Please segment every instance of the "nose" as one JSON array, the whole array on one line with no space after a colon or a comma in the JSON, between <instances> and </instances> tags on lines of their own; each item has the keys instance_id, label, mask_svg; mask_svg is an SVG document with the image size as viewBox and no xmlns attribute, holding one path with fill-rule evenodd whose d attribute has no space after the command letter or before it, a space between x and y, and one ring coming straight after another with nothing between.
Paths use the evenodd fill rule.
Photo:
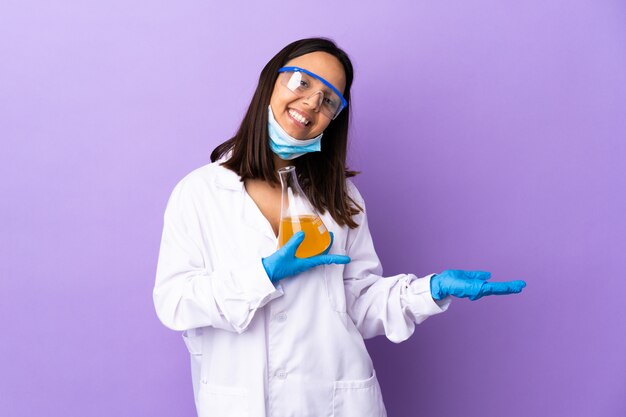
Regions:
<instances>
[{"instance_id":1,"label":"nose","mask_svg":"<svg viewBox=\"0 0 626 417\"><path fill-rule=\"evenodd\" d=\"M308 106L312 108L317 112L318 112L323 101L324 96L322 91L318 91L305 98L304 103Z\"/></svg>"}]
</instances>

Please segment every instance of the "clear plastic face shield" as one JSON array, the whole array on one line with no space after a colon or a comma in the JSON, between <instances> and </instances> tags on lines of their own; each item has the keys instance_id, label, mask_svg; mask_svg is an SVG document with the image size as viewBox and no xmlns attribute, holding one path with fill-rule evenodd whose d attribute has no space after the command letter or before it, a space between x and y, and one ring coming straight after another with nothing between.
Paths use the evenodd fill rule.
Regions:
<instances>
[{"instance_id":1,"label":"clear plastic face shield","mask_svg":"<svg viewBox=\"0 0 626 417\"><path fill-rule=\"evenodd\" d=\"M313 100L313 104L325 115L331 119L334 120L343 109L347 106L347 102L340 92L330 83L321 77L307 70L297 67L283 67L278 70L281 84L287 88L300 98L304 97Z\"/></svg>"}]
</instances>

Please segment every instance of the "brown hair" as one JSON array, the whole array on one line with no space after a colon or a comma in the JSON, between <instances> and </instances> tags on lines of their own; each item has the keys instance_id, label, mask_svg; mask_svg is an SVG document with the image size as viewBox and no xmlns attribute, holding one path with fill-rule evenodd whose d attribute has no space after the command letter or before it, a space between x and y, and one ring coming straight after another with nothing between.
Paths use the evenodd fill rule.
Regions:
<instances>
[{"instance_id":1,"label":"brown hair","mask_svg":"<svg viewBox=\"0 0 626 417\"><path fill-rule=\"evenodd\" d=\"M316 209L322 214L327 210L339 226L347 225L351 228L358 226L351 217L363 210L348 194L346 187L346 178L356 176L358 172L346 169L346 161L350 108L350 90L353 79L353 68L348 55L331 40L324 38L310 38L296 41L288 45L275 55L266 65L261 72L258 85L247 111L235 136L215 148L210 159L214 162L232 150L232 156L221 164L238 174L242 181L246 179L261 179L270 183L278 184L279 180L273 161L273 154L269 145L268 124L268 108L279 69L292 59L312 52L321 51L335 56L342 64L346 78L346 84L343 95L349 105L325 128L321 151L308 153L292 161L298 173L298 178L303 190Z\"/></svg>"}]
</instances>

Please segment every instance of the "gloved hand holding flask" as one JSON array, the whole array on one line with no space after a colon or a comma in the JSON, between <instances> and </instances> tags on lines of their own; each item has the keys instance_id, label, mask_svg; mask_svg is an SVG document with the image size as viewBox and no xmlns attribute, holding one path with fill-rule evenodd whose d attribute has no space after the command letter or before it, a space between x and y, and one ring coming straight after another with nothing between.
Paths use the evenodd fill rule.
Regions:
<instances>
[{"instance_id":1,"label":"gloved hand holding flask","mask_svg":"<svg viewBox=\"0 0 626 417\"><path fill-rule=\"evenodd\" d=\"M329 232L318 214L307 198L298 181L295 166L288 166L277 171L282 185L281 212L278 241L279 249L272 255L262 260L265 269L272 282L297 274L319 265L335 263L344 264L350 262L350 257L339 255L327 255L333 243L333 233Z\"/></svg>"},{"instance_id":2,"label":"gloved hand holding flask","mask_svg":"<svg viewBox=\"0 0 626 417\"><path fill-rule=\"evenodd\" d=\"M273 254L267 257L262 259L263 265L271 281L275 282L287 277L295 275L317 266L325 264L346 264L350 262L349 256L328 254L333 241L333 235L330 231L330 244L322 254L306 258L302 258L296 257L296 252L303 241L305 236L304 231L299 231L283 246Z\"/></svg>"},{"instance_id":3,"label":"gloved hand holding flask","mask_svg":"<svg viewBox=\"0 0 626 417\"><path fill-rule=\"evenodd\" d=\"M504 282L486 282L491 276L491 272L475 271L451 270L446 270L439 274L435 275L431 277L430 286L433 299L440 300L448 296L467 298L473 301L488 295L505 295L509 294L520 293L526 285L525 281L520 280Z\"/></svg>"}]
</instances>

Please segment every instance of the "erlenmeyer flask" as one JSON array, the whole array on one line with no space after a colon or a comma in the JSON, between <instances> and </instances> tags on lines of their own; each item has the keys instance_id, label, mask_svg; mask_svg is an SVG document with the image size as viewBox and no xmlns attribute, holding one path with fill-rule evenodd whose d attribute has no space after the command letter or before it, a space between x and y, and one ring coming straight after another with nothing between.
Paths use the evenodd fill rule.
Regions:
<instances>
[{"instance_id":1,"label":"erlenmeyer flask","mask_svg":"<svg viewBox=\"0 0 626 417\"><path fill-rule=\"evenodd\" d=\"M317 213L303 192L298 182L295 167L289 166L278 170L279 175L282 187L281 210L281 216L279 229L278 246L281 247L297 232L303 230L306 236L296 252L296 256L300 258L304 258L321 254L330 244L330 235L326 227Z\"/></svg>"}]
</instances>

